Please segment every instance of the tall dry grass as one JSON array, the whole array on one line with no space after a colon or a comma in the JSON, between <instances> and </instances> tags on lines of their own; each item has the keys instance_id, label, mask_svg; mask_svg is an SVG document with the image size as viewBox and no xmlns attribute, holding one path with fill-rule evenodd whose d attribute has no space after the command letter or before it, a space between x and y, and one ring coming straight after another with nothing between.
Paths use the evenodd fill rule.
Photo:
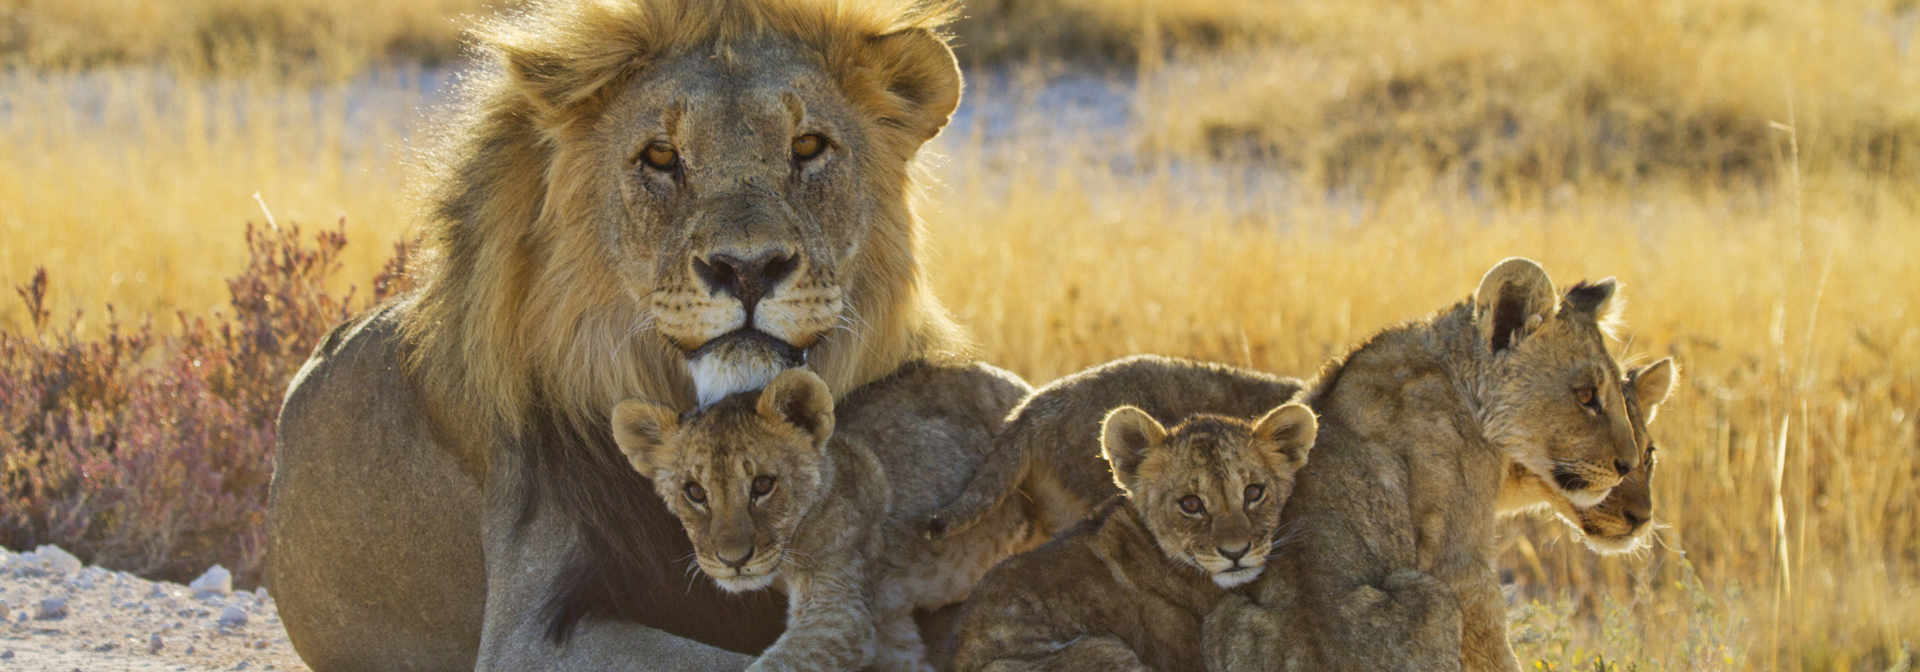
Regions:
<instances>
[{"instance_id":1,"label":"tall dry grass","mask_svg":"<svg viewBox=\"0 0 1920 672\"><path fill-rule=\"evenodd\" d=\"M1560 282L1617 275L1631 301L1625 358L1678 357L1685 383L1652 427L1662 459L1655 490L1660 542L1637 556L1598 559L1550 524L1515 525L1500 565L1515 580L1516 647L1544 667L1594 669L1595 656L1618 669L1892 669L1920 640L1920 392L1918 388L1920 216L1911 130L1919 116L1911 2L1508 0L977 2L961 32L963 62L1038 55L1028 74L1077 69L1054 57L1095 55L1139 64L1132 126L1074 134L1021 97L1032 119L1003 128L954 127L944 139L926 212L939 293L977 338L981 357L1039 381L1132 352L1161 352L1303 375L1371 332L1461 299L1491 263L1514 254L1540 259ZM171 55L160 36L193 34L194 12L72 38L126 45L117 52L78 47L20 59L45 65L145 62L64 75L17 68L0 85L0 180L0 285L24 284L38 264L54 271L53 314L112 301L122 314L202 312L228 301L224 279L247 263L242 224L264 218L255 191L280 222L350 222L340 284L372 278L413 215L404 152L418 123L419 86L353 69L396 54L392 37L474 4L355 5L364 33L325 33L337 70L206 65L205 54ZM45 16L149 16L156 1L13 2L0 24L51 36ZM300 37L245 30L262 62L297 63ZM330 5L283 1L230 4L256 12L331 12ZM969 97L1025 96L1017 81L1010 89L976 86ZM0 301L0 325L24 324L15 304Z\"/></svg>"}]
</instances>

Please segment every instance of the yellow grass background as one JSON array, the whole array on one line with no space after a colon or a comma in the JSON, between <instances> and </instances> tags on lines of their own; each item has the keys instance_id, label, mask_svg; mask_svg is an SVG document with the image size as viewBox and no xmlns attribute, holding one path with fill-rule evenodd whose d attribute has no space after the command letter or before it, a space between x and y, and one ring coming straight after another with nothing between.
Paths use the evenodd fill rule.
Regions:
<instances>
[{"instance_id":1,"label":"yellow grass background","mask_svg":"<svg viewBox=\"0 0 1920 672\"><path fill-rule=\"evenodd\" d=\"M961 57L1038 81L1091 57L1136 76L1135 130L1119 140L1031 132L985 140L982 128L955 127L939 141L925 208L939 294L976 336L981 356L1038 382L1132 352L1183 354L1302 376L1373 331L1464 298L1487 267L1512 254L1539 259L1560 282L1616 275L1630 301L1624 358L1677 357L1684 383L1652 427L1661 455L1655 492L1660 543L1635 557L1597 558L1549 524L1516 524L1501 563L1516 579L1515 646L1540 669L1896 669L1920 649L1920 396L1915 375L1920 356L1920 199L1915 198L1920 62L1911 47L1917 8L1906 0L1494 1L980 0L960 27ZM225 301L223 278L241 266L241 227L269 210L281 225L349 223L348 278L369 279L418 212L405 151L429 116L403 64L455 53L451 15L487 6L464 0L357 2L205 0L0 0L0 163L0 285L19 285L39 265L53 272L56 314L113 302L124 312L202 312ZM1116 149L1144 157L1131 172L1112 168ZM0 323L19 325L20 309L5 303Z\"/></svg>"}]
</instances>

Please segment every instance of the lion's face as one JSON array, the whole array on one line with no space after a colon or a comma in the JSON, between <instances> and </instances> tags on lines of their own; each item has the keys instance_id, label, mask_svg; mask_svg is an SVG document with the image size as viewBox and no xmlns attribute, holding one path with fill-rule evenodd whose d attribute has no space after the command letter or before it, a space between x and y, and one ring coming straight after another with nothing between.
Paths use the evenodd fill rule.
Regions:
<instances>
[{"instance_id":1,"label":"lion's face","mask_svg":"<svg viewBox=\"0 0 1920 672\"><path fill-rule=\"evenodd\" d=\"M1616 289L1613 280L1577 285L1558 298L1543 270L1528 260L1511 260L1490 271L1476 295L1477 319L1491 355L1482 372L1482 415L1487 435L1508 457L1546 482L1576 507L1596 507L1643 458L1627 405L1619 366L1608 351L1600 322Z\"/></svg>"},{"instance_id":2,"label":"lion's face","mask_svg":"<svg viewBox=\"0 0 1920 672\"><path fill-rule=\"evenodd\" d=\"M837 329L863 320L862 302L890 301L895 297L861 296L862 292L896 292L897 288L864 287L860 279L899 270L880 267L910 263L911 220L906 200L907 168L920 144L937 132L957 102L959 81L950 52L936 39L915 33L875 39L904 58L923 60L906 88L885 94L919 98L904 112L857 99L878 83L835 80L817 52L774 35L732 46L725 55L698 50L663 60L614 95L587 131L567 140L607 187L604 210L619 213L596 223L600 244L652 328L685 355L702 406L735 392L760 388L781 370L801 365ZM888 76L876 68L867 77Z\"/></svg>"},{"instance_id":3,"label":"lion's face","mask_svg":"<svg viewBox=\"0 0 1920 672\"><path fill-rule=\"evenodd\" d=\"M1588 546L1600 553L1627 553L1646 546L1652 529L1653 504L1651 497L1651 486L1656 466L1656 448L1648 430L1660 404L1665 400L1677 379L1676 368L1671 359L1664 359L1629 373L1624 384L1625 400L1642 453L1641 462L1595 507L1575 509L1575 516Z\"/></svg>"},{"instance_id":4,"label":"lion's face","mask_svg":"<svg viewBox=\"0 0 1920 672\"><path fill-rule=\"evenodd\" d=\"M613 412L616 440L636 470L653 481L660 495L683 523L694 548L696 565L728 592L744 592L764 588L776 578L796 529L832 484L823 449L832 429L832 399L823 381L802 369L782 373L763 392L732 395L680 423L671 408L642 401L623 401Z\"/></svg>"},{"instance_id":5,"label":"lion's face","mask_svg":"<svg viewBox=\"0 0 1920 672\"><path fill-rule=\"evenodd\" d=\"M1206 572L1218 586L1229 588L1258 578L1275 543L1281 512L1292 490L1295 472L1304 465L1318 429L1313 413L1303 405L1287 404L1252 422L1215 416L1194 416L1168 431L1146 413L1134 407L1122 407L1110 413L1103 424L1102 446L1117 482L1140 515L1162 551L1173 560Z\"/></svg>"}]
</instances>

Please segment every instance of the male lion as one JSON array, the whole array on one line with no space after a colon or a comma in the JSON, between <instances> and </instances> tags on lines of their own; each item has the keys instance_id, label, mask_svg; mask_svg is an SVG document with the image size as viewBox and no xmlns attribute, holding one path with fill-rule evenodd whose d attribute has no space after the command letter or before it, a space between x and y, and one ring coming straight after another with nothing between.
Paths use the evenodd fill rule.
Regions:
<instances>
[{"instance_id":1,"label":"male lion","mask_svg":"<svg viewBox=\"0 0 1920 672\"><path fill-rule=\"evenodd\" d=\"M961 610L955 664L957 672L1036 670L1099 672L1201 670L1200 625L1226 590L1259 577L1271 550L1295 472L1307 461L1315 432L1315 416L1301 404L1285 404L1250 421L1215 415L1195 415L1168 430L1142 409L1124 405L1107 416L1101 433L1104 458L1111 464L1112 480L1125 492L1074 531L1037 550L1013 558L988 573Z\"/></svg>"},{"instance_id":2,"label":"male lion","mask_svg":"<svg viewBox=\"0 0 1920 672\"><path fill-rule=\"evenodd\" d=\"M1622 389L1623 377L1605 345L1602 323L1612 318L1614 282L1580 283L1560 297L1543 269L1527 259L1508 259L1489 271L1472 297L1429 318L1386 330L1325 368L1303 398L1321 418L1313 462L1300 472L1284 518L1297 528L1298 541L1255 586L1255 602L1226 600L1206 622L1208 669L1322 669L1518 670L1507 639L1504 603L1493 567L1496 504L1510 464L1518 463L1577 506L1593 506L1641 462L1642 450Z\"/></svg>"},{"instance_id":3,"label":"male lion","mask_svg":"<svg viewBox=\"0 0 1920 672\"><path fill-rule=\"evenodd\" d=\"M960 602L980 576L1001 559L1041 542L1020 512L1010 510L958 537L934 543L913 533L907 522L963 486L1007 412L1030 389L1018 378L990 366L907 365L903 371L852 392L837 408L822 380L806 370L788 370L759 392L734 394L682 421L673 408L637 400L624 401L612 411L615 438L637 471L651 478L692 539L697 567L732 593L775 586L787 593L789 627L749 670L854 670L932 671L913 617L915 608L936 608Z\"/></svg>"},{"instance_id":4,"label":"male lion","mask_svg":"<svg viewBox=\"0 0 1920 672\"><path fill-rule=\"evenodd\" d=\"M640 396L686 408L765 383L783 368L804 363L840 395L911 360L957 351L958 333L922 278L919 225L909 206L909 168L921 146L947 123L962 90L957 62L936 29L953 13L950 5L903 0L536 0L526 11L483 26L480 38L501 67L473 78L444 156L428 244L437 260L423 275L420 290L330 333L295 380L283 407L271 503L269 576L293 645L314 670L738 669L782 631L778 599L739 599L703 583L689 588L679 570L690 546L649 483L626 467L611 437L607 414L618 400Z\"/></svg>"}]
</instances>

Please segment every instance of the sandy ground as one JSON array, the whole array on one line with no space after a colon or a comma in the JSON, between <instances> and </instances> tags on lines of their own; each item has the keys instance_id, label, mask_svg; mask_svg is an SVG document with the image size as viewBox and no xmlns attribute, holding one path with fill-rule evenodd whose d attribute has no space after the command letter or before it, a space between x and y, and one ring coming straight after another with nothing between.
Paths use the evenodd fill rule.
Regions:
<instances>
[{"instance_id":1,"label":"sandy ground","mask_svg":"<svg viewBox=\"0 0 1920 672\"><path fill-rule=\"evenodd\" d=\"M0 548L0 610L7 622L0 626L0 670L8 672L104 672L126 670L205 672L233 670L306 671L289 645L272 600L263 592L196 591L178 584L148 581L128 574L41 558L41 554L16 554ZM64 616L54 601L64 600Z\"/></svg>"}]
</instances>

